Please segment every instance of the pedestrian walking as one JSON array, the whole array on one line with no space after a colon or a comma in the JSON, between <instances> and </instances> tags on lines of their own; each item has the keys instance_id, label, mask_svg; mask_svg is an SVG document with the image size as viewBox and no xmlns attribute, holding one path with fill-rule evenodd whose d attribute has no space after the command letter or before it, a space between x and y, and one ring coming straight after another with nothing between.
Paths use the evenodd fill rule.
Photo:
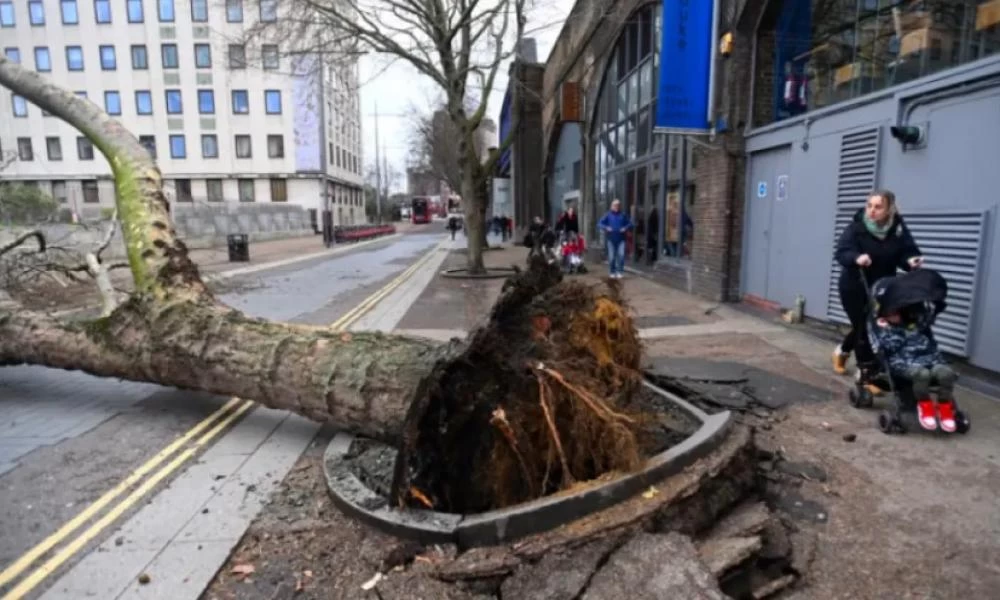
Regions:
<instances>
[{"instance_id":1,"label":"pedestrian walking","mask_svg":"<svg viewBox=\"0 0 1000 600\"><path fill-rule=\"evenodd\" d=\"M923 262L920 250L898 210L895 195L890 190L878 190L870 194L865 207L859 210L843 231L838 241L835 257L842 268L839 279L838 287L841 304L851 323L851 329L833 352L833 368L837 374L846 374L846 362L853 351L858 367L874 361L874 357L867 338L866 317L868 298L861 276L862 270L870 284L884 277L894 276L899 268L908 271L920 267ZM869 386L869 391L876 395L882 392L875 386Z\"/></svg>"},{"instance_id":2,"label":"pedestrian walking","mask_svg":"<svg viewBox=\"0 0 1000 600\"><path fill-rule=\"evenodd\" d=\"M623 278L626 238L626 233L634 228L629 216L621 210L621 202L617 198L612 201L610 209L601 219L598 224L599 228L605 232L608 256L609 274L611 278L619 279Z\"/></svg>"}]
</instances>

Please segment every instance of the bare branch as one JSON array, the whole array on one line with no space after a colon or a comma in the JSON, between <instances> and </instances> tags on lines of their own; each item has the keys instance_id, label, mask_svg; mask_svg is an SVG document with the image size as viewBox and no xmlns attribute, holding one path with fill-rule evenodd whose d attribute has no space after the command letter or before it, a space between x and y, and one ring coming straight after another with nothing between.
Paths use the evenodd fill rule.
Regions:
<instances>
[{"instance_id":1,"label":"bare branch","mask_svg":"<svg viewBox=\"0 0 1000 600\"><path fill-rule=\"evenodd\" d=\"M46 241L43 233L38 230L33 230L22 235L6 245L0 248L0 256L2 256L8 252L20 246L30 239L35 238L40 248L35 252L42 253L46 252Z\"/></svg>"}]
</instances>

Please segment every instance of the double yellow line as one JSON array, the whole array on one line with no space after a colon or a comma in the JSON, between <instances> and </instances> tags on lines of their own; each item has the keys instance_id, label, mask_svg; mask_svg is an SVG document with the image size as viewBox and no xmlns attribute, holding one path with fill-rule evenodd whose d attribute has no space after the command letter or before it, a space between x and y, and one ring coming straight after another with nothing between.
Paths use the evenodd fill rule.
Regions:
<instances>
[{"instance_id":1,"label":"double yellow line","mask_svg":"<svg viewBox=\"0 0 1000 600\"><path fill-rule=\"evenodd\" d=\"M2 600L20 600L84 547L171 474L252 407L253 402L234 397L224 405L160 451L85 509L19 558L0 573L0 587L7 585L82 526L96 516L117 498L142 480L141 485L21 581L3 596ZM344 331L370 311L383 299L413 275L434 256L439 246L435 247L402 273L329 326L337 331ZM186 445L184 450L152 475L145 478Z\"/></svg>"},{"instance_id":2,"label":"double yellow line","mask_svg":"<svg viewBox=\"0 0 1000 600\"><path fill-rule=\"evenodd\" d=\"M336 331L343 331L359 320L387 296L411 277L425 264L432 259L440 246L436 245L415 263L383 287L329 326Z\"/></svg>"}]
</instances>

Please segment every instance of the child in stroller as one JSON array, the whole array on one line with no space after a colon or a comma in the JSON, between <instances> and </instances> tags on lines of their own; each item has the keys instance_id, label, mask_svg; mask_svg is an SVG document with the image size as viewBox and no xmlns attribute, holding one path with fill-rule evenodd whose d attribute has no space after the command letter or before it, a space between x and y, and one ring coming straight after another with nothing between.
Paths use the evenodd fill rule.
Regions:
<instances>
[{"instance_id":1,"label":"child in stroller","mask_svg":"<svg viewBox=\"0 0 1000 600\"><path fill-rule=\"evenodd\" d=\"M583 255L585 251L585 242L583 236L574 232L565 232L561 243L562 263L563 268L566 273L586 273L586 268L583 262Z\"/></svg>"},{"instance_id":2,"label":"child in stroller","mask_svg":"<svg viewBox=\"0 0 1000 600\"><path fill-rule=\"evenodd\" d=\"M936 318L946 307L947 284L942 276L934 270L922 269L894 277L880 279L869 290L869 313L866 323L867 337L876 359L872 364L860 365L855 388L851 393L851 403L857 407L872 405L872 396L865 386L871 385L894 392L893 405L879 416L878 423L882 432L905 431L901 418L903 412L916 412L918 424L925 430L966 433L969 427L969 420L956 406L953 391L957 375L944 359L937 346L931 328ZM937 402L931 398L931 384L937 385ZM869 285L861 272L867 290Z\"/></svg>"}]
</instances>

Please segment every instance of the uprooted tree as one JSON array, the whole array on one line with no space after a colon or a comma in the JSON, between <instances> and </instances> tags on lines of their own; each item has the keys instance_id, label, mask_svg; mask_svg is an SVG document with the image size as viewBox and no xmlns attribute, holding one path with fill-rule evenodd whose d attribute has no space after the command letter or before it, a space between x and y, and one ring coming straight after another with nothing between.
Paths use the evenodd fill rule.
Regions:
<instances>
[{"instance_id":1,"label":"uprooted tree","mask_svg":"<svg viewBox=\"0 0 1000 600\"><path fill-rule=\"evenodd\" d=\"M64 322L16 303L0 290L0 365L37 364L252 399L271 407L291 410L355 433L399 444L395 491L398 502L418 502L449 508L485 508L520 501L559 489L610 470L626 470L638 464L648 419L631 402L640 380L640 353L637 332L615 289L561 281L558 271L541 263L509 281L488 322L468 340L443 345L420 339L364 332L352 333L252 318L215 300L172 227L158 168L136 138L94 104L0 56L0 84L81 130L107 158L115 177L117 209L135 291L108 316L85 322Z\"/></svg>"},{"instance_id":2,"label":"uprooted tree","mask_svg":"<svg viewBox=\"0 0 1000 600\"><path fill-rule=\"evenodd\" d=\"M438 87L443 94L445 114L455 134L450 142L455 148L460 181L451 185L462 196L469 239L485 239L485 219L488 201L488 182L501 153L512 143L513 133L499 143L499 151L488 156L481 155L477 141L481 125L487 117L488 101L500 72L515 54L524 26L525 0L469 0L412 2L408 0L363 0L348 4L340 0L290 0L281 3L278 14L252 28L249 35L291 46L291 53L327 56L342 66L344 57L370 53L408 64ZM467 268L473 272L484 272L482 246L474 244L469 248Z\"/></svg>"}]
</instances>

